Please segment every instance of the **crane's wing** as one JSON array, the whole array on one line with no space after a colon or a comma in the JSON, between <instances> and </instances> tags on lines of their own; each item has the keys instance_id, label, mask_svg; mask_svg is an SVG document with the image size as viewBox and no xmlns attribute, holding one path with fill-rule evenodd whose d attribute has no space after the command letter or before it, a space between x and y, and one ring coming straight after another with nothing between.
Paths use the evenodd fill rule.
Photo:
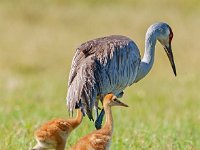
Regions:
<instances>
[{"instance_id":1,"label":"crane's wing","mask_svg":"<svg viewBox=\"0 0 200 150\"><path fill-rule=\"evenodd\" d=\"M139 51L137 47L133 41L126 37L122 36L118 36L114 35L116 36L111 36L97 39L83 43L77 50L72 62L69 78L68 84L67 103L68 108L71 112L75 108L76 103L78 105L80 100L84 110L87 114L90 119L92 119L92 109L94 105L97 95L100 96L109 92L117 93L117 91L120 91L131 84L135 78L140 61L140 56ZM118 89L116 88L116 84L120 88Z\"/></svg>"},{"instance_id":2,"label":"crane's wing","mask_svg":"<svg viewBox=\"0 0 200 150\"><path fill-rule=\"evenodd\" d=\"M89 42L82 44L77 50L73 59L69 76L68 86L67 101L67 105L70 112L74 109L76 104L80 104L79 103L80 100L82 105L83 109L87 114L90 119L93 119L92 114L92 109L94 105L94 99L96 99L97 94L97 90L95 86L96 81L94 75L96 68L94 57L94 53L93 42Z\"/></svg>"}]
</instances>

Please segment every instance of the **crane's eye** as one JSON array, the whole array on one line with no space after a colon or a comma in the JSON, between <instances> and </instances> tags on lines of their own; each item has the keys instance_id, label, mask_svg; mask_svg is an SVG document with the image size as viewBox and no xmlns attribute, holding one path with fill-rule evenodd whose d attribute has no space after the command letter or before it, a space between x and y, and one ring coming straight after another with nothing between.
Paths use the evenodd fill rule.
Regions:
<instances>
[{"instance_id":1,"label":"crane's eye","mask_svg":"<svg viewBox=\"0 0 200 150\"><path fill-rule=\"evenodd\" d=\"M117 101L117 98L112 99L115 101Z\"/></svg>"}]
</instances>

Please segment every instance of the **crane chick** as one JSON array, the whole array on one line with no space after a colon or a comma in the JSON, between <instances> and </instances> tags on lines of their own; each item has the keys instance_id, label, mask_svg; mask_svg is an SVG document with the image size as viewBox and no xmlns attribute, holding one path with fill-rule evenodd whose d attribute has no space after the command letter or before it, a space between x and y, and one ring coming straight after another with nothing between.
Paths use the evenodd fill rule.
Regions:
<instances>
[{"instance_id":1,"label":"crane chick","mask_svg":"<svg viewBox=\"0 0 200 150\"><path fill-rule=\"evenodd\" d=\"M37 142L37 143L33 148L32 150L40 150L49 149L64 150L65 148L66 141L69 135L75 128L79 126L79 125L82 121L83 115L80 109L77 109L77 114L76 118L70 119L56 119L48 122L41 126L35 133L35 138Z\"/></svg>"},{"instance_id":2,"label":"crane chick","mask_svg":"<svg viewBox=\"0 0 200 150\"><path fill-rule=\"evenodd\" d=\"M103 106L105 111L106 119L104 126L101 128L102 129L96 130L80 139L77 144L72 147L71 150L108 150L110 145L113 131L113 119L111 109L112 106L122 106L127 107L129 106L125 104L118 100L117 97L112 94L107 94L104 98L103 102Z\"/></svg>"}]
</instances>

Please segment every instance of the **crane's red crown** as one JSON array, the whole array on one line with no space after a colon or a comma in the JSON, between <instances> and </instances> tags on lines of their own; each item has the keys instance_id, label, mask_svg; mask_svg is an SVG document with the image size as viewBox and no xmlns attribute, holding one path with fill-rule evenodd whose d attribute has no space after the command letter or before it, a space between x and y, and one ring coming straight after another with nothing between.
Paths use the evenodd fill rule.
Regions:
<instances>
[{"instance_id":1,"label":"crane's red crown","mask_svg":"<svg viewBox=\"0 0 200 150\"><path fill-rule=\"evenodd\" d=\"M170 44L173 38L173 33L171 27L169 25L169 32L170 30L169 39Z\"/></svg>"}]
</instances>

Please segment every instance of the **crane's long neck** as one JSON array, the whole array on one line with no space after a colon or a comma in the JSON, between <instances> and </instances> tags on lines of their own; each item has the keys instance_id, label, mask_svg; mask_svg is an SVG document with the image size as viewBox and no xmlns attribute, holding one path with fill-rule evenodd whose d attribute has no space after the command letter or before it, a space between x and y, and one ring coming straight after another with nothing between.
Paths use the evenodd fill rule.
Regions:
<instances>
[{"instance_id":1,"label":"crane's long neck","mask_svg":"<svg viewBox=\"0 0 200 150\"><path fill-rule=\"evenodd\" d=\"M140 64L138 72L136 78L135 82L139 81L141 79L146 76L151 69L153 65L154 62L155 48L156 43L157 39L156 33L151 31L147 31L146 37L145 40L145 50L144 55Z\"/></svg>"},{"instance_id":2,"label":"crane's long neck","mask_svg":"<svg viewBox=\"0 0 200 150\"><path fill-rule=\"evenodd\" d=\"M68 120L70 123L73 129L75 129L82 121L83 115L81 111L81 109L77 109L77 113L76 118L70 119Z\"/></svg>"},{"instance_id":3,"label":"crane's long neck","mask_svg":"<svg viewBox=\"0 0 200 150\"><path fill-rule=\"evenodd\" d=\"M108 134L110 134L111 135L113 131L113 119L112 115L111 106L105 105L104 107L106 118L105 124L104 124L103 128L107 130Z\"/></svg>"}]
</instances>

